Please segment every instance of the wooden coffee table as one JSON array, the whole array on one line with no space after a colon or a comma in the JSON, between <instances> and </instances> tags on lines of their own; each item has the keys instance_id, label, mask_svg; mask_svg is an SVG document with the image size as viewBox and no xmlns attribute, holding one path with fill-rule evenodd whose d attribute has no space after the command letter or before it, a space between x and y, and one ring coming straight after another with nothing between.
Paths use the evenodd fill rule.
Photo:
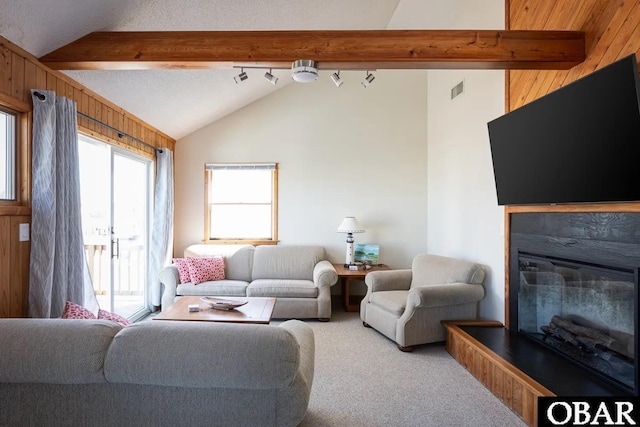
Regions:
<instances>
[{"instance_id":1,"label":"wooden coffee table","mask_svg":"<svg viewBox=\"0 0 640 427\"><path fill-rule=\"evenodd\" d=\"M204 321L235 323L266 324L270 322L276 300L276 298L258 297L217 297L230 300L247 301L249 302L242 306L232 310L220 310L210 308L206 302L202 301L201 296L182 296L172 305L153 318L153 320ZM189 312L188 307L191 303L200 305L200 311L196 312Z\"/></svg>"}]
</instances>

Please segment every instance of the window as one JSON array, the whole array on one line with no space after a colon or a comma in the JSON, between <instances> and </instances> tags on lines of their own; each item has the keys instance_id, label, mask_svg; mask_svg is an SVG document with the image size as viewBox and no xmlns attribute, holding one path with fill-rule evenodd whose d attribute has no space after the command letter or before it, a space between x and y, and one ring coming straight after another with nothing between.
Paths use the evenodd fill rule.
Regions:
<instances>
[{"instance_id":1,"label":"window","mask_svg":"<svg viewBox=\"0 0 640 427\"><path fill-rule=\"evenodd\" d=\"M277 164L205 164L206 210L205 228L206 232L205 240L220 243L240 243L263 244L277 243Z\"/></svg>"},{"instance_id":2,"label":"window","mask_svg":"<svg viewBox=\"0 0 640 427\"><path fill-rule=\"evenodd\" d=\"M16 200L16 158L15 154L16 150L16 123L17 119L15 114L0 109L0 200Z\"/></svg>"}]
</instances>

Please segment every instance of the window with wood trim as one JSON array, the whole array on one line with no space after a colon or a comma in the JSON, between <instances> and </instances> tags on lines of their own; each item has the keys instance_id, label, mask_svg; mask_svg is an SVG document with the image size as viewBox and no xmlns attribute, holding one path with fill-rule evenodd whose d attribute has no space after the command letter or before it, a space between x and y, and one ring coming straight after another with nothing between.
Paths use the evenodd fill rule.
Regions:
<instances>
[{"instance_id":1,"label":"window with wood trim","mask_svg":"<svg viewBox=\"0 0 640 427\"><path fill-rule=\"evenodd\" d=\"M5 201L15 201L17 198L17 171L16 160L17 140L16 136L17 114L0 108L0 200Z\"/></svg>"},{"instance_id":2,"label":"window with wood trim","mask_svg":"<svg viewBox=\"0 0 640 427\"><path fill-rule=\"evenodd\" d=\"M277 244L277 163L260 163L258 164L205 164L205 196L206 200L205 233L205 241L211 243Z\"/></svg>"}]
</instances>

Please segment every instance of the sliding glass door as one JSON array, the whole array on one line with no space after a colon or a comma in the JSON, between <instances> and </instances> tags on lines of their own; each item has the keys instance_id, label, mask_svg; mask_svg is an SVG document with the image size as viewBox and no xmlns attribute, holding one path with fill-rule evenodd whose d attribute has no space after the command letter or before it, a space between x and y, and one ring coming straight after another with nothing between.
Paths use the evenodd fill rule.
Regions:
<instances>
[{"instance_id":1,"label":"sliding glass door","mask_svg":"<svg viewBox=\"0 0 640 427\"><path fill-rule=\"evenodd\" d=\"M79 135L79 144L82 218L86 254L97 298L101 308L134 319L146 313L148 297L147 282L150 205L151 160L85 136Z\"/></svg>"},{"instance_id":2,"label":"sliding glass door","mask_svg":"<svg viewBox=\"0 0 640 427\"><path fill-rule=\"evenodd\" d=\"M148 257L149 181L149 161L133 154L118 151L114 149L112 153L112 225L111 229L112 245L112 261L113 311L126 316L130 317L140 309L146 306L147 261Z\"/></svg>"}]
</instances>

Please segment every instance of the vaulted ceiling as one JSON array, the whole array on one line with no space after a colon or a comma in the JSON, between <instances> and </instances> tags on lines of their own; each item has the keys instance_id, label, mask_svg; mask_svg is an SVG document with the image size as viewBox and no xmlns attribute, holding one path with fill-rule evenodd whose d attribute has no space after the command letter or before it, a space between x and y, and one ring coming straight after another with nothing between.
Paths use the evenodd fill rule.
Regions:
<instances>
[{"instance_id":1,"label":"vaulted ceiling","mask_svg":"<svg viewBox=\"0 0 640 427\"><path fill-rule=\"evenodd\" d=\"M175 31L323 29L385 29L396 8L398 0L369 1L361 0L288 1L284 0L256 1L246 0L99 0L0 0L0 34L38 58L93 31ZM69 76L174 138L179 138L246 105L290 83L287 72L274 72L281 78L276 87L270 85L262 77L263 72L249 70L249 79L241 85L234 84L233 76L238 72L233 69L204 70L63 71Z\"/></svg>"},{"instance_id":2,"label":"vaulted ceiling","mask_svg":"<svg viewBox=\"0 0 640 427\"><path fill-rule=\"evenodd\" d=\"M409 32L403 32L402 41L382 39L391 32L373 32L368 30L397 29L393 17L399 9L405 17L415 2L428 3L429 17L420 16L421 30L444 29L469 0L333 0L321 1L180 0L57 0L54 5L48 0L0 0L0 35L15 43L53 68L57 68L89 88L176 139L185 135L291 83L290 72L285 65L294 58L290 52L323 54L323 49L333 49L321 68L321 77L328 77L333 67L354 70L373 67L384 68L440 68L450 66L445 56L465 54L460 46L466 47L471 60L480 51L494 50L495 62L484 68L497 68L514 59L509 57L513 38L490 32L481 35L461 33L442 35L440 42L433 36L426 42L407 42ZM578 59L569 52L576 46L571 36L553 52L553 46L544 47L544 37L534 41L517 39L526 54L517 60L533 61L537 52L543 52L561 67L568 68ZM274 66L272 73L280 79L275 87L262 78L265 69L250 66ZM244 62L249 79L237 85L233 77ZM322 37L313 37L304 42L297 41L311 30L323 30ZM352 30L353 40L340 44L341 30ZM175 32L169 43L150 32ZM394 54L410 65L406 67L393 61L380 62L379 58L393 58ZM428 55L439 58L440 64L425 66L424 61ZM208 37L215 38L214 44L223 48L210 49L203 41ZM369 55L360 55L359 63L350 60L357 55L360 44ZM304 30L293 37L283 37L282 31ZM237 31L247 31L242 43L238 43ZM155 62L144 62L139 59L152 58L155 53ZM194 38L192 31L203 32ZM105 33L126 31L139 33Z\"/></svg>"}]
</instances>

